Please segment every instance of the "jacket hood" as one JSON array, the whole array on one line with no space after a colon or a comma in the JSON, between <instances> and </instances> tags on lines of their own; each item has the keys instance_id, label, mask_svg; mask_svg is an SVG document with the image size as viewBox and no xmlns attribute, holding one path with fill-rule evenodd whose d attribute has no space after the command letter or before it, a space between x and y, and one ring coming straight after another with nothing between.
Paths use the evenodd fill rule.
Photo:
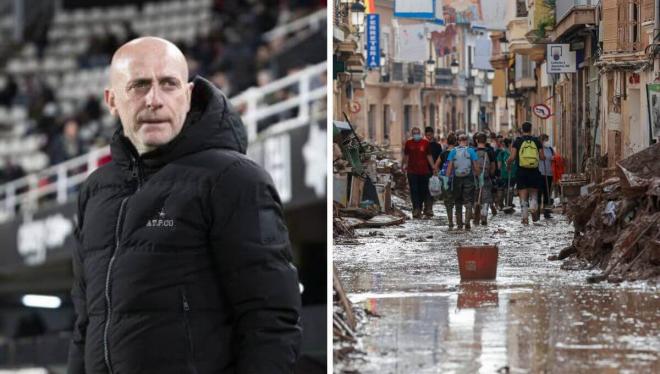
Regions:
<instances>
[{"instance_id":1,"label":"jacket hood","mask_svg":"<svg viewBox=\"0 0 660 374\"><path fill-rule=\"evenodd\" d=\"M194 86L191 99L191 107L187 115L181 131L172 141L154 150L139 156L136 149L124 134L121 125L115 133L111 145L112 159L120 165L130 165L132 159L140 158L147 168L158 167L189 154L213 148L229 149L245 154L247 147L247 133L239 114L232 106L224 94L210 82L197 75L193 80Z\"/></svg>"}]
</instances>

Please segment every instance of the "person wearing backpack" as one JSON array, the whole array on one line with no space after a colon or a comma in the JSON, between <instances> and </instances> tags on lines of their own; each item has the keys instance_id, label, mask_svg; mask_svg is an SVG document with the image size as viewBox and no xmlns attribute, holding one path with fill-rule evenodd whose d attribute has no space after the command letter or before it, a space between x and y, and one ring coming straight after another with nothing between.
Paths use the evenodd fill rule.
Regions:
<instances>
[{"instance_id":1,"label":"person wearing backpack","mask_svg":"<svg viewBox=\"0 0 660 374\"><path fill-rule=\"evenodd\" d=\"M542 163L541 161L539 170L542 176L542 179L545 179L541 187L540 196L541 201L543 202L544 208L543 214L545 219L549 219L552 218L551 213L551 200L553 176L553 165L552 165L555 152L550 143L548 134L542 134L539 139L542 143L545 159Z\"/></svg>"},{"instance_id":2,"label":"person wearing backpack","mask_svg":"<svg viewBox=\"0 0 660 374\"><path fill-rule=\"evenodd\" d=\"M427 156L429 144L428 140L422 137L420 128L414 126L411 130L412 139L407 140L404 146L404 154L402 164L402 170L407 174L410 190L411 200L413 207L413 218L418 219L422 217L422 206L430 192L428 186L431 173L431 168Z\"/></svg>"},{"instance_id":3,"label":"person wearing backpack","mask_svg":"<svg viewBox=\"0 0 660 374\"><path fill-rule=\"evenodd\" d=\"M478 176L479 183L475 193L475 198L478 201L480 212L475 210L474 219L475 226L481 224L485 226L487 223L488 208L493 202L493 198L492 189L494 184L493 181L496 174L496 158L494 149L487 146L487 138L486 134L479 132L476 137L477 145L476 152L478 157L477 164L485 169Z\"/></svg>"},{"instance_id":4,"label":"person wearing backpack","mask_svg":"<svg viewBox=\"0 0 660 374\"><path fill-rule=\"evenodd\" d=\"M463 217L462 208L464 204L466 208L465 221L465 229L470 230L470 223L472 212L474 198L475 184L475 176L480 174L480 166L477 162L478 158L477 154L474 149L468 147L468 136L462 133L458 139L460 145L451 150L447 158L448 162L446 173L447 176L453 176L452 187L455 209L456 224L459 230L463 228Z\"/></svg>"},{"instance_id":5,"label":"person wearing backpack","mask_svg":"<svg viewBox=\"0 0 660 374\"><path fill-rule=\"evenodd\" d=\"M451 132L447 137L447 149L442 152L439 158L435 161L433 169L434 169L434 174L439 174L441 179L443 180L443 191L442 198L447 214L448 226L449 230L452 230L454 226L453 217L454 201L453 192L451 188L453 180L452 176L447 174L448 160L449 155L456 145L456 136Z\"/></svg>"},{"instance_id":6,"label":"person wearing backpack","mask_svg":"<svg viewBox=\"0 0 660 374\"><path fill-rule=\"evenodd\" d=\"M528 214L531 211L533 222L539 221L539 214L537 200L537 194L543 180L539 171L539 162L546 159L542 149L542 145L538 138L531 135L532 125L529 121L522 124L522 136L516 139L513 144L511 154L507 160L507 164L511 164L515 161L518 167L517 172L517 186L522 212L522 224L529 225Z\"/></svg>"}]
</instances>

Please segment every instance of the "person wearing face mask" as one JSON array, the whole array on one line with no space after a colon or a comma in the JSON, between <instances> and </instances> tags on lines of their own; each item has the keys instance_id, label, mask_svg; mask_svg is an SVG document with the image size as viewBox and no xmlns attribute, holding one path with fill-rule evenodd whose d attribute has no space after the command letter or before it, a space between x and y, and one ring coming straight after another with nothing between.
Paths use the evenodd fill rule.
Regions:
<instances>
[{"instance_id":1,"label":"person wearing face mask","mask_svg":"<svg viewBox=\"0 0 660 374\"><path fill-rule=\"evenodd\" d=\"M540 137L540 141L542 142L545 159L541 163L539 169L543 177L547 182L544 181L544 185L540 186L540 198L543 203L544 208L543 213L545 219L551 219L551 196L553 177L553 169L552 160L555 153L554 150L550 144L548 135L543 133Z\"/></svg>"},{"instance_id":2,"label":"person wearing face mask","mask_svg":"<svg viewBox=\"0 0 660 374\"><path fill-rule=\"evenodd\" d=\"M418 219L422 217L422 207L429 194L428 185L431 174L431 170L429 162L428 149L430 144L428 140L422 137L420 128L414 127L411 131L412 139L407 140L404 146L404 154L402 164L402 169L407 175L410 190L411 200L413 207L413 218Z\"/></svg>"},{"instance_id":3,"label":"person wearing face mask","mask_svg":"<svg viewBox=\"0 0 660 374\"><path fill-rule=\"evenodd\" d=\"M432 127L425 127L425 138L429 143L427 151L427 157L428 161L432 168L433 168L436 162L440 157L443 151L443 147L434 137L434 131ZM427 218L431 219L434 215L433 210L434 197L429 193L426 198L423 204L423 215Z\"/></svg>"}]
</instances>

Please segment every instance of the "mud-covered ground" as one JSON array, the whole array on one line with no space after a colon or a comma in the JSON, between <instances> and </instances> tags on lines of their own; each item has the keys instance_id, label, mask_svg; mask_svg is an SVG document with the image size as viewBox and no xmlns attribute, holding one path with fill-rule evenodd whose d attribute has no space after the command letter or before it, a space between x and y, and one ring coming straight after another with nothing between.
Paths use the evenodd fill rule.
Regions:
<instances>
[{"instance_id":1,"label":"mud-covered ground","mask_svg":"<svg viewBox=\"0 0 660 374\"><path fill-rule=\"evenodd\" d=\"M660 293L656 287L645 283L587 284L584 279L592 272L560 270L560 262L547 261L548 256L571 244L573 230L562 215L526 227L520 225L520 214L490 216L488 227L474 226L471 232L448 232L443 209L438 203L435 208L436 218L431 220L407 221L404 226L357 230L358 240L352 244L335 244L334 260L349 298L358 306L379 314L381 318L370 318L362 330L358 348L364 353L347 362L335 363L335 372L387 373L568 373L660 373ZM462 244L497 244L500 249L497 280L490 282L460 282L455 248Z\"/></svg>"}]
</instances>

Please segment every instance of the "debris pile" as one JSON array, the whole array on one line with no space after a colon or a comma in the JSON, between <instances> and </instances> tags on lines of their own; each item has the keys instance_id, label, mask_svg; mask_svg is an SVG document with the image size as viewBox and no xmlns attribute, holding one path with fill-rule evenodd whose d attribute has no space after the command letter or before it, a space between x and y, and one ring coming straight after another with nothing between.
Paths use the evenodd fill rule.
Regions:
<instances>
[{"instance_id":1,"label":"debris pile","mask_svg":"<svg viewBox=\"0 0 660 374\"><path fill-rule=\"evenodd\" d=\"M404 223L407 215L392 204L393 197L407 199L408 191L406 175L401 170L398 162L392 159L389 147L382 147L366 142L358 137L352 129L349 123L335 121L334 125L335 132L333 154L333 237L336 241L349 239L355 237L354 228L380 228Z\"/></svg>"},{"instance_id":2,"label":"debris pile","mask_svg":"<svg viewBox=\"0 0 660 374\"><path fill-rule=\"evenodd\" d=\"M568 217L573 223L575 230L575 237L571 245L550 259L565 260L563 267L569 268L575 265L576 259L586 267L598 267L604 271L601 275L589 277L588 282L596 282L604 280L615 282L626 280L659 280L660 273L660 142L617 163L616 175L598 184L593 183L584 187L588 192L568 203L566 211Z\"/></svg>"},{"instance_id":3,"label":"debris pile","mask_svg":"<svg viewBox=\"0 0 660 374\"><path fill-rule=\"evenodd\" d=\"M338 277L336 268L333 265L333 362L336 363L347 360L353 356L361 353L358 347L357 335L356 331L358 327L358 319L360 319L360 311L354 307L347 297Z\"/></svg>"}]
</instances>

